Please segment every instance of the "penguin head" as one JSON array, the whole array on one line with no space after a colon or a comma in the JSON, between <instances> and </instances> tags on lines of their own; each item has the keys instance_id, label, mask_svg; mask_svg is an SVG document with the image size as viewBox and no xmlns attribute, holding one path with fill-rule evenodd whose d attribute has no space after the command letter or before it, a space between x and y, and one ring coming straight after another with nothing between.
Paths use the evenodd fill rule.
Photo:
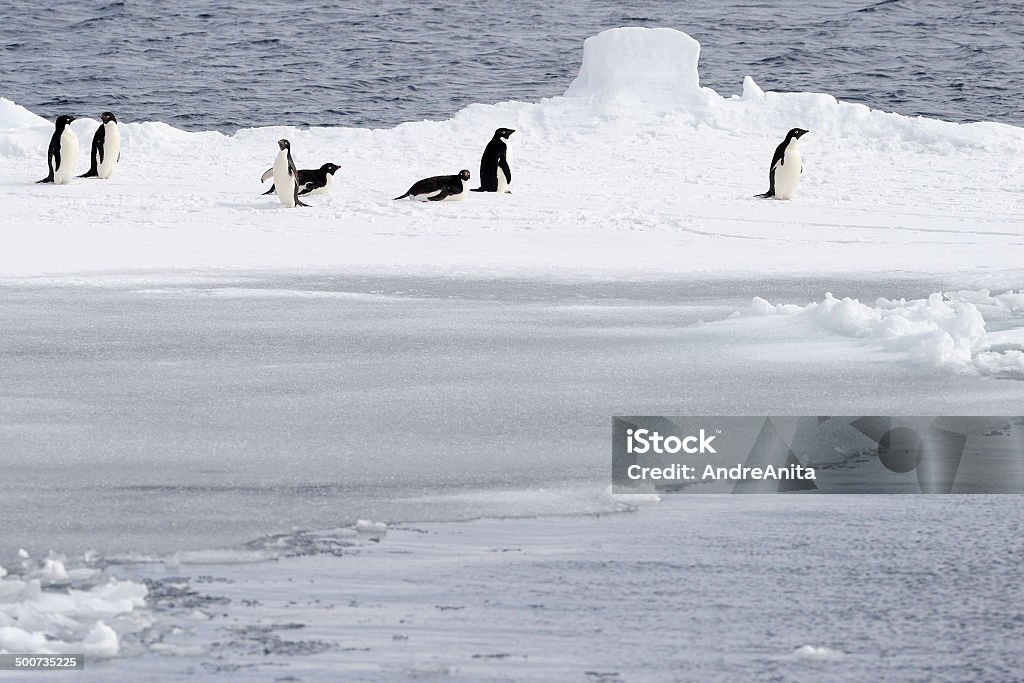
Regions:
<instances>
[{"instance_id":1,"label":"penguin head","mask_svg":"<svg viewBox=\"0 0 1024 683\"><path fill-rule=\"evenodd\" d=\"M498 128L495 132L494 137L497 138L508 139L510 135L516 131L514 129L502 128Z\"/></svg>"},{"instance_id":2,"label":"penguin head","mask_svg":"<svg viewBox=\"0 0 1024 683\"><path fill-rule=\"evenodd\" d=\"M62 129L67 126L77 118L72 115L60 115L56 120L56 125L58 129Z\"/></svg>"},{"instance_id":3,"label":"penguin head","mask_svg":"<svg viewBox=\"0 0 1024 683\"><path fill-rule=\"evenodd\" d=\"M461 179L465 181L470 179L470 171L466 169L464 169L460 171L459 176Z\"/></svg>"},{"instance_id":4,"label":"penguin head","mask_svg":"<svg viewBox=\"0 0 1024 683\"><path fill-rule=\"evenodd\" d=\"M290 150L290 143L286 138L278 140L279 149L284 150Z\"/></svg>"},{"instance_id":5,"label":"penguin head","mask_svg":"<svg viewBox=\"0 0 1024 683\"><path fill-rule=\"evenodd\" d=\"M102 123L106 123L117 122L115 115L111 112L108 111L101 114L101 119Z\"/></svg>"},{"instance_id":6,"label":"penguin head","mask_svg":"<svg viewBox=\"0 0 1024 683\"><path fill-rule=\"evenodd\" d=\"M798 128L794 128L789 131L787 135L787 139L798 139L810 131L804 129Z\"/></svg>"},{"instance_id":7,"label":"penguin head","mask_svg":"<svg viewBox=\"0 0 1024 683\"><path fill-rule=\"evenodd\" d=\"M340 167L333 163L327 163L321 166L321 170L328 174L333 175L336 171L340 169Z\"/></svg>"}]
</instances>

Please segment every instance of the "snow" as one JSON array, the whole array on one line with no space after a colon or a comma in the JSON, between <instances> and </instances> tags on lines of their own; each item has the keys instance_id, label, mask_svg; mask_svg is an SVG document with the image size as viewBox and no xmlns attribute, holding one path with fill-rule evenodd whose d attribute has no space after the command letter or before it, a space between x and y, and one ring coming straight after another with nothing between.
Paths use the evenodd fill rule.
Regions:
<instances>
[{"instance_id":1,"label":"snow","mask_svg":"<svg viewBox=\"0 0 1024 683\"><path fill-rule=\"evenodd\" d=\"M127 631L136 631L149 623L145 608L146 587L141 583L108 576L99 570L82 567L68 571L61 559L49 557L38 563L32 562L26 552L21 573L11 575L0 569L0 653L67 654L84 654L93 658L109 658L119 654L119 636L112 623Z\"/></svg>"},{"instance_id":2,"label":"snow","mask_svg":"<svg viewBox=\"0 0 1024 683\"><path fill-rule=\"evenodd\" d=\"M123 159L111 180L77 180L66 187L38 186L53 125L6 101L0 109L0 204L5 212L0 272L5 277L179 269L343 269L349 272L504 275L567 279L594 277L676 277L694 275L903 272L1020 273L1024 231L1024 130L996 123L957 124L876 111L823 94L763 92L748 78L741 96L725 98L699 85L697 41L675 30L630 28L607 31L586 41L580 74L564 95L535 103L473 104L448 121L407 123L388 130L275 127L241 130L229 136L214 132L188 133L158 122L123 122ZM515 192L511 195L472 194L464 203L424 206L390 201L419 178L476 167L482 149L497 125L515 128ZM278 138L288 137L299 167L315 167L329 160L341 164L333 193L316 199L311 210L288 212L262 192L259 176L273 160ZM760 202L750 196L766 188L769 158L786 131L797 125L810 129L803 150L805 172L796 202ZM85 145L99 122L82 118L71 125Z\"/></svg>"},{"instance_id":3,"label":"snow","mask_svg":"<svg viewBox=\"0 0 1024 683\"><path fill-rule=\"evenodd\" d=\"M772 304L759 297L754 298L748 310L751 315L797 315L839 335L858 338L887 351L902 352L910 361L958 370L1004 376L1010 374L1024 378L1024 344L1014 335L1002 333L989 340L986 328L986 319L1001 321L1014 320L1019 328L1024 326L1024 310L1020 291L993 295L987 290L932 294L926 299L896 301L880 298L871 306L849 297L838 299L828 292L823 300L802 307L790 304Z\"/></svg>"}]
</instances>

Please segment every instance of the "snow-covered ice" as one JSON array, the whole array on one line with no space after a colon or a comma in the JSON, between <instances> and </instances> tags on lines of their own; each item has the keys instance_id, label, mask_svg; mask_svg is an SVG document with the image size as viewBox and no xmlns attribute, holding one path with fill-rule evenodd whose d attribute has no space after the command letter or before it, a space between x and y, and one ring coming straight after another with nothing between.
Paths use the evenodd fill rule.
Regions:
<instances>
[{"instance_id":1,"label":"snow-covered ice","mask_svg":"<svg viewBox=\"0 0 1024 683\"><path fill-rule=\"evenodd\" d=\"M515 680L611 680L632 663L627 646L665 667L626 680L656 680L693 666L693 681L780 676L801 680L865 680L883 660L900 681L931 664L934 642L953 642L952 582L930 606L931 621L901 602L903 631L876 633L861 592L836 589L864 580L863 554L894 600L934 588L911 571L889 575L887 546L919 570L921 528L962 514L1011 519L1012 500L972 503L930 498L923 509L887 499L888 519L863 518L864 501L722 503L712 516L640 491L628 498L608 494L608 421L612 414L1016 414L1024 396L1024 129L991 123L961 125L876 111L822 94L765 92L749 77L740 96L725 98L699 84L697 41L670 29L618 29L587 40L580 75L562 98L470 106L448 121L407 123L390 130L288 127L188 134L159 122L123 122L122 161L112 179L39 187L52 124L0 98L0 358L1 519L0 648L119 655L81 680L184 680L198 660L208 675L251 681L248 657L260 652L327 681L319 656L374 680L434 675L477 682L496 670ZM473 194L459 205L391 202L417 178L475 168L483 146L498 126L514 127L512 195ZM340 163L332 194L309 199L313 208L285 210L258 180L286 136L300 168ZM773 148L793 126L806 127L800 193L790 202L760 201ZM979 584L965 597L983 609L1012 582L959 552L944 566ZM1008 630L978 640L986 673L1005 674ZM763 621L749 628L753 596L729 597L737 576L749 582L765 565L772 583L756 595ZM428 526L444 540L434 547L407 523L487 516L540 519ZM670 609L637 610L656 594L634 588L638 575L669 587ZM514 625L504 632L491 588L497 581L515 594ZM693 555L672 554L695 518L705 523ZM426 588L444 581L466 587L459 604ZM706 602L673 587L679 581L709 581ZM309 616L325 602L354 610L343 618ZM968 672L973 664L943 652L947 672ZM825 547L815 567L793 547ZM96 120L73 123L80 140L90 141ZM567 578L583 597L575 602L556 591ZM770 550L750 552L757 524ZM636 509L637 515L549 517ZM679 636L652 642L638 639L645 632ZM992 541L967 533L960 547ZM520 641L538 628L554 637ZM593 641L623 645L602 653ZM834 541L859 532L852 547Z\"/></svg>"},{"instance_id":2,"label":"snow-covered ice","mask_svg":"<svg viewBox=\"0 0 1024 683\"><path fill-rule=\"evenodd\" d=\"M559 277L648 277L688 275L908 272L970 273L1008 287L1007 270L1020 276L1024 239L1024 130L996 123L955 124L876 111L823 94L763 92L749 79L741 96L724 98L698 84L698 43L676 30L630 28L607 32L588 40L579 77L563 96L537 102L470 106L448 121L407 123L388 130L277 127L241 130L233 135L182 132L160 122L123 123L123 160L111 181L77 181L66 187L37 186L52 125L9 101L0 101L0 201L5 213L0 271L6 277L187 268L371 270L378 273L464 273ZM512 195L473 194L462 204L435 206L391 202L416 179L476 167L482 148L499 125L517 129L512 145L514 183ZM287 211L263 192L259 177L273 159L281 136L290 139L298 166L310 168L331 160L341 165L332 195L318 198L311 210ZM797 125L812 131L802 139L805 172L796 201L759 201L750 196L765 189L771 153L787 131ZM98 121L83 119L72 124L82 140L89 140Z\"/></svg>"}]
</instances>

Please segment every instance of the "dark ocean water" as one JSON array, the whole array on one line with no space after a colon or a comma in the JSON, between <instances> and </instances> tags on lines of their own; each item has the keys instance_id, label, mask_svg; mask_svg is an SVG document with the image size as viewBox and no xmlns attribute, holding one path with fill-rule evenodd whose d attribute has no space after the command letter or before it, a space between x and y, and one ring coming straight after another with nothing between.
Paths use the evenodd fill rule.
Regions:
<instances>
[{"instance_id":1,"label":"dark ocean water","mask_svg":"<svg viewBox=\"0 0 1024 683\"><path fill-rule=\"evenodd\" d=\"M562 93L578 71L584 39L602 30L625 25L668 26L688 32L702 43L701 81L726 96L737 92L748 73L765 89L824 92L881 109L958 121L996 120L1024 126L1024 2L1009 0L882 0L827 0L820 2L717 0L695 3L655 0L627 3L592 0L494 2L485 0L455 3L378 1L281 3L184 0L163 3L81 0L71 3L14 0L0 5L0 94L50 119L61 112L91 115L110 108L123 120L160 120L190 130L276 125L392 126L403 121L446 118L470 102L529 101Z\"/></svg>"}]
</instances>

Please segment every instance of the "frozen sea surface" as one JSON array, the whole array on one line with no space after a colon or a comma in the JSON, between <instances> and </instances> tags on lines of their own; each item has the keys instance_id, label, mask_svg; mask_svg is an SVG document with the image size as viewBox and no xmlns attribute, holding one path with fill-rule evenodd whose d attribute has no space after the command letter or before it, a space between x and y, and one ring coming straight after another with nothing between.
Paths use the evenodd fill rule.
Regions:
<instances>
[{"instance_id":1,"label":"frozen sea surface","mask_svg":"<svg viewBox=\"0 0 1024 683\"><path fill-rule=\"evenodd\" d=\"M207 276L126 284L5 286L0 297L4 334L0 338L0 441L4 442L0 506L5 541L0 564L16 549L147 553L237 545L263 534L351 523L362 516L386 521L467 519L483 515L563 514L613 509L601 492L609 480L610 417L615 414L904 414L1004 414L1021 404L1021 383L924 364L786 316L726 317L749 306L753 293L784 301L820 299L825 287L869 300L883 295L927 296L945 283L934 280L831 280L601 282L563 283L445 278Z\"/></svg>"},{"instance_id":2,"label":"frozen sea surface","mask_svg":"<svg viewBox=\"0 0 1024 683\"><path fill-rule=\"evenodd\" d=\"M200 556L174 564L119 565L112 572L148 582L153 623L123 637L120 659L92 662L74 680L88 683L130 681L388 681L652 683L731 683L735 681L952 683L1020 681L1024 638L1021 502L1020 496L676 496L632 514L415 525L392 530L377 544L340 528L314 537L321 550L262 563L204 564ZM65 680L66 674L32 676L32 680Z\"/></svg>"}]
</instances>

